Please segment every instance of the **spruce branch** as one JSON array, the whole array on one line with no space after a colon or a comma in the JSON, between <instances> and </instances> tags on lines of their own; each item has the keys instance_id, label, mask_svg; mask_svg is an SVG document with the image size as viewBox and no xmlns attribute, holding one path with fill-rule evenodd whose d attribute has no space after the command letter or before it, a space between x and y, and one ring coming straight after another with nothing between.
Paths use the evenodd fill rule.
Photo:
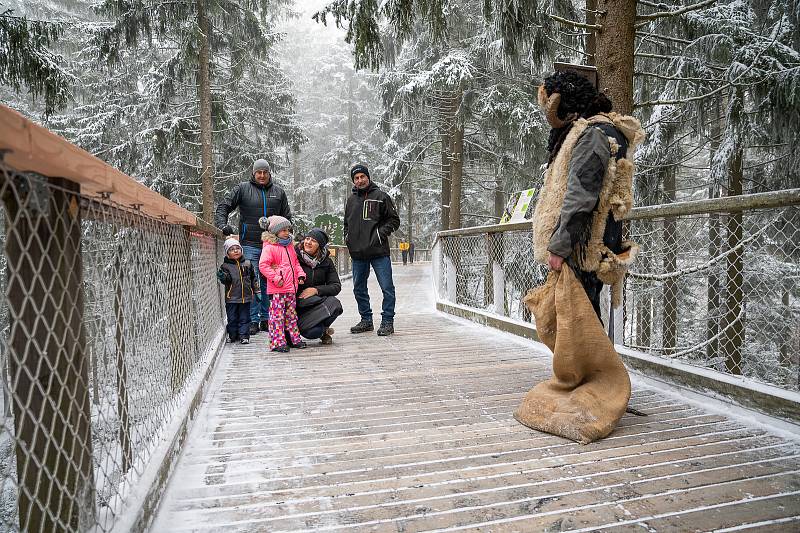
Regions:
<instances>
[{"instance_id":1,"label":"spruce branch","mask_svg":"<svg viewBox=\"0 0 800 533\"><path fill-rule=\"evenodd\" d=\"M704 0L703 2L683 7L683 8L671 11L663 11L645 15L637 15L636 20L639 21L644 21L635 25L636 29L647 25L651 21L662 18L678 16L686 13L704 8L715 4L718 0Z\"/></svg>"},{"instance_id":2,"label":"spruce branch","mask_svg":"<svg viewBox=\"0 0 800 533\"><path fill-rule=\"evenodd\" d=\"M594 24L590 24L574 21L557 16L555 15L549 14L547 15L550 19L565 25L582 28L594 30L601 30L603 25Z\"/></svg>"}]
</instances>

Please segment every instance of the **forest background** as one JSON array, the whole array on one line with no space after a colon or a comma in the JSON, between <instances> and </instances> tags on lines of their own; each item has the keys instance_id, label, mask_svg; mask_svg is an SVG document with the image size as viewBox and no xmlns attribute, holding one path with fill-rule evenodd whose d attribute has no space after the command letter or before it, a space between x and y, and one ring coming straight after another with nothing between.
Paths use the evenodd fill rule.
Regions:
<instances>
[{"instance_id":1,"label":"forest background","mask_svg":"<svg viewBox=\"0 0 800 533\"><path fill-rule=\"evenodd\" d=\"M264 157L274 165L274 177L285 188L302 227L322 214L340 215L351 184L347 170L354 161L368 163L375 181L395 198L404 221L397 238L412 238L423 248L439 229L495 223L515 192L540 185L549 129L536 105L536 87L556 62L598 64L601 87L609 92L618 109L640 118L648 135L637 155L636 203L645 205L798 187L798 155L794 147L800 134L800 4L795 0L580 1L444 0L345 1L231 0L3 0L0 7L0 98L7 104L208 220L212 207L234 183L247 179L253 159Z\"/></svg>"}]
</instances>

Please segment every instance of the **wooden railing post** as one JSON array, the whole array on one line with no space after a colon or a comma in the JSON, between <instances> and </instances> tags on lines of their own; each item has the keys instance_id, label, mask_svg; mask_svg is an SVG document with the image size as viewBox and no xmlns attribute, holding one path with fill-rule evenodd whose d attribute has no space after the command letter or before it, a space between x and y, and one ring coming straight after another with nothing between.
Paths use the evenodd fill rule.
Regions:
<instances>
[{"instance_id":1,"label":"wooden railing post","mask_svg":"<svg viewBox=\"0 0 800 533\"><path fill-rule=\"evenodd\" d=\"M50 178L49 185L16 175L3 174L6 179L20 180L4 198L6 209L7 298L9 314L8 364L14 419L14 440L17 468L19 524L21 531L85 531L94 523L94 486L90 419L89 364L84 326L83 268L81 254L81 212L78 199L79 185L60 178Z\"/></svg>"}]
</instances>

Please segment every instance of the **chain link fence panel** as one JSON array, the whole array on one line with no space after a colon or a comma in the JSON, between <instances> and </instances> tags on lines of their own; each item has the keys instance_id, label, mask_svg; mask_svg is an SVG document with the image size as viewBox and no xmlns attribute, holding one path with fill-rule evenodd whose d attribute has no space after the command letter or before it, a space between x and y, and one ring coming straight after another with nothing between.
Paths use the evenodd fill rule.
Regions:
<instances>
[{"instance_id":1,"label":"chain link fence panel","mask_svg":"<svg viewBox=\"0 0 800 533\"><path fill-rule=\"evenodd\" d=\"M747 196L726 198L726 210L654 217L647 213L667 206L636 209L626 225L628 237L640 244L642 250L628 275L622 312L616 312L615 340L632 349L731 375L742 376L790 391L800 391L800 211L796 195L788 190L781 201L781 192L771 193L770 206ZM532 317L520 300L530 289L545 283L548 268L533 261L531 225L515 225L445 231L437 239L433 256L435 284L438 300L529 323Z\"/></svg>"},{"instance_id":2,"label":"chain link fence panel","mask_svg":"<svg viewBox=\"0 0 800 533\"><path fill-rule=\"evenodd\" d=\"M184 400L223 340L224 312L221 287L214 275L222 257L221 242L215 235L158 220L111 203L81 196L78 186L66 180L19 173L0 163L0 192L3 304L0 313L0 361L3 374L2 419L0 426L0 530L32 532L110 530L119 520L155 450L169 436L168 429L175 418L186 414Z\"/></svg>"}]
</instances>

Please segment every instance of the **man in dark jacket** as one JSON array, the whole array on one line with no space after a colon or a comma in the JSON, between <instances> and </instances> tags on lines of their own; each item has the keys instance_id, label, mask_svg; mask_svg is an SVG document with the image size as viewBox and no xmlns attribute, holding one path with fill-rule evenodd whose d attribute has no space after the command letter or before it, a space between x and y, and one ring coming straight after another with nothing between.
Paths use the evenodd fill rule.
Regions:
<instances>
[{"instance_id":1,"label":"man in dark jacket","mask_svg":"<svg viewBox=\"0 0 800 533\"><path fill-rule=\"evenodd\" d=\"M335 266L331 259L327 245L329 240L328 236L321 228L313 228L306 235L303 241L296 245L297 256L305 275L305 283L298 288L297 301L298 326L302 336L308 339L320 339L322 345L329 345L333 342L332 338L333 330L330 326L343 311L341 303L335 296L341 292L341 282Z\"/></svg>"},{"instance_id":2,"label":"man in dark jacket","mask_svg":"<svg viewBox=\"0 0 800 533\"><path fill-rule=\"evenodd\" d=\"M361 320L357 325L351 328L351 333L362 333L374 330L367 284L370 266L374 271L383 293L382 321L377 333L381 336L391 335L394 331L395 288L393 284L389 242L389 236L400 227L400 220L391 197L382 191L371 181L368 168L364 165L358 164L351 168L351 178L354 184L352 195L348 197L345 208L344 227L345 241L352 259L354 294L357 302Z\"/></svg>"},{"instance_id":3,"label":"man in dark jacket","mask_svg":"<svg viewBox=\"0 0 800 533\"><path fill-rule=\"evenodd\" d=\"M245 259L258 266L262 247L261 235L264 230L260 224L260 219L275 215L291 220L291 213L286 195L282 188L273 182L269 163L262 158L254 162L250 181L237 184L216 207L214 224L227 236L234 233L235 229L228 224L228 216L238 208L240 221L239 235ZM260 301L251 306L251 315L250 334L255 335L259 330L268 331L268 323L269 299L266 290L267 284L262 276L261 283Z\"/></svg>"}]
</instances>

